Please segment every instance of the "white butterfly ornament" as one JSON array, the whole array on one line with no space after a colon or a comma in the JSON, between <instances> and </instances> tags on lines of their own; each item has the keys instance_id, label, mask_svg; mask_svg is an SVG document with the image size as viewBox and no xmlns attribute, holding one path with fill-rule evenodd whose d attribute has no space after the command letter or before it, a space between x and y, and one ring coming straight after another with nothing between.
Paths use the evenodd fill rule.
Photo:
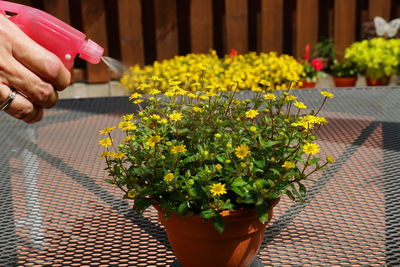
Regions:
<instances>
[{"instance_id":1,"label":"white butterfly ornament","mask_svg":"<svg viewBox=\"0 0 400 267\"><path fill-rule=\"evenodd\" d=\"M389 22L385 22L387 21L381 17L377 16L374 19L375 28L376 30L376 34L379 36L388 36L389 38L394 37L397 33L400 27L400 18L394 19Z\"/></svg>"}]
</instances>

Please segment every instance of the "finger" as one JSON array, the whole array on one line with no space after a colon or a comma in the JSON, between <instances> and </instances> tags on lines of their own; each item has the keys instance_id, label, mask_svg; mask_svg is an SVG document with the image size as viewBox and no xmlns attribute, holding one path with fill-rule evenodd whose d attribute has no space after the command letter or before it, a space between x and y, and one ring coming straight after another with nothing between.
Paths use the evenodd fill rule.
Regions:
<instances>
[{"instance_id":1,"label":"finger","mask_svg":"<svg viewBox=\"0 0 400 267\"><path fill-rule=\"evenodd\" d=\"M11 42L11 51L14 57L25 66L44 80L54 85L56 90L62 90L70 84L71 78L71 74L65 67L59 58L52 53L42 47L31 39L24 33L17 26L2 15L0 15L0 22L5 24L10 29L6 34L12 34L9 39Z\"/></svg>"},{"instance_id":2,"label":"finger","mask_svg":"<svg viewBox=\"0 0 400 267\"><path fill-rule=\"evenodd\" d=\"M52 53L48 51L30 39L26 36L22 39L17 38L13 44L12 51L14 57L25 66L44 80L50 82L54 86L56 90L62 90L66 88L70 83L71 79L71 74L64 66L60 59Z\"/></svg>"},{"instance_id":3,"label":"finger","mask_svg":"<svg viewBox=\"0 0 400 267\"><path fill-rule=\"evenodd\" d=\"M39 121L43 118L43 109L39 107L35 107L30 101L21 95L17 94L14 99L5 111L8 114L18 119L28 123L33 123ZM0 102L3 103L7 98L11 91L9 87L5 85L0 85Z\"/></svg>"},{"instance_id":4,"label":"finger","mask_svg":"<svg viewBox=\"0 0 400 267\"><path fill-rule=\"evenodd\" d=\"M11 88L15 88L23 94L36 106L44 108L49 108L55 105L58 99L58 95L54 88L51 84L44 81L34 73L32 72L19 62L11 57L0 57L0 65L2 76L8 78L2 82Z\"/></svg>"}]
</instances>

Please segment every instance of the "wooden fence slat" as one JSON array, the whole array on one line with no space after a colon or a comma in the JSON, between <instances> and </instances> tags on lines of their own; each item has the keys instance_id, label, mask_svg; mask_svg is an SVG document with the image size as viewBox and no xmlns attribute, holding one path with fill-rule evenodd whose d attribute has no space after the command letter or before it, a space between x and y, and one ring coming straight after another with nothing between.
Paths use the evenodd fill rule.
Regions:
<instances>
[{"instance_id":1,"label":"wooden fence slat","mask_svg":"<svg viewBox=\"0 0 400 267\"><path fill-rule=\"evenodd\" d=\"M192 52L197 53L207 53L213 46L213 27L212 0L190 0L190 26L191 48Z\"/></svg>"},{"instance_id":2,"label":"wooden fence slat","mask_svg":"<svg viewBox=\"0 0 400 267\"><path fill-rule=\"evenodd\" d=\"M241 0L225 0L226 16L226 50L235 49L242 54L247 52L248 48L248 10L247 1Z\"/></svg>"},{"instance_id":3,"label":"wooden fence slat","mask_svg":"<svg viewBox=\"0 0 400 267\"><path fill-rule=\"evenodd\" d=\"M383 18L388 21L390 18L391 0L369 0L369 19L372 20L375 16L379 16Z\"/></svg>"},{"instance_id":4,"label":"wooden fence slat","mask_svg":"<svg viewBox=\"0 0 400 267\"><path fill-rule=\"evenodd\" d=\"M49 13L68 24L70 24L69 4L69 0L43 0L44 8L45 11Z\"/></svg>"},{"instance_id":5,"label":"wooden fence slat","mask_svg":"<svg viewBox=\"0 0 400 267\"><path fill-rule=\"evenodd\" d=\"M306 45L310 43L311 52L318 40L318 0L297 0L296 21L296 45L295 56L298 57L302 56Z\"/></svg>"},{"instance_id":6,"label":"wooden fence slat","mask_svg":"<svg viewBox=\"0 0 400 267\"><path fill-rule=\"evenodd\" d=\"M144 48L143 43L142 24L141 20L142 16L141 0L118 0L119 24L120 36L121 58L122 62L129 66L137 64L144 65Z\"/></svg>"},{"instance_id":7,"label":"wooden fence slat","mask_svg":"<svg viewBox=\"0 0 400 267\"><path fill-rule=\"evenodd\" d=\"M349 45L355 41L356 27L356 0L336 0L334 7L334 47L337 52L336 59L343 59L343 52Z\"/></svg>"},{"instance_id":8,"label":"wooden fence slat","mask_svg":"<svg viewBox=\"0 0 400 267\"><path fill-rule=\"evenodd\" d=\"M93 0L82 0L82 19L83 27L84 31L89 38L100 45L104 48L104 55L108 54L107 34L106 29L106 22L104 5L103 1ZM87 77L88 81L93 83L100 82L106 82L110 80L110 73L108 69L104 63L100 62L99 64L95 64L87 63Z\"/></svg>"},{"instance_id":9,"label":"wooden fence slat","mask_svg":"<svg viewBox=\"0 0 400 267\"><path fill-rule=\"evenodd\" d=\"M20 4L29 6L33 6L32 3L32 1L30 0L14 0L9 2L12 2Z\"/></svg>"},{"instance_id":10,"label":"wooden fence slat","mask_svg":"<svg viewBox=\"0 0 400 267\"><path fill-rule=\"evenodd\" d=\"M261 0L261 37L260 35L261 43L261 52L277 51L278 53L282 53L283 49L283 0Z\"/></svg>"},{"instance_id":11,"label":"wooden fence slat","mask_svg":"<svg viewBox=\"0 0 400 267\"><path fill-rule=\"evenodd\" d=\"M157 60L161 60L171 58L178 54L178 36L177 15L176 0L154 0L155 20L156 49L157 53Z\"/></svg>"}]
</instances>

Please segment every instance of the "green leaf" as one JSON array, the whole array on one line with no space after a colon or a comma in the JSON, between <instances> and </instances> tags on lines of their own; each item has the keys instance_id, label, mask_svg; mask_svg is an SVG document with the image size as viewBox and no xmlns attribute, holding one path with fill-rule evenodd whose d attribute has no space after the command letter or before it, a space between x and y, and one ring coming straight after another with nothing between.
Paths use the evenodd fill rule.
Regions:
<instances>
[{"instance_id":1,"label":"green leaf","mask_svg":"<svg viewBox=\"0 0 400 267\"><path fill-rule=\"evenodd\" d=\"M309 164L311 165L316 163L320 161L320 158L316 158L318 157L314 158L313 158L309 160Z\"/></svg>"},{"instance_id":2,"label":"green leaf","mask_svg":"<svg viewBox=\"0 0 400 267\"><path fill-rule=\"evenodd\" d=\"M207 209L209 210L205 210L201 212L200 211L200 216L205 219L209 219L218 215L216 211L212 209Z\"/></svg>"},{"instance_id":3,"label":"green leaf","mask_svg":"<svg viewBox=\"0 0 400 267\"><path fill-rule=\"evenodd\" d=\"M180 204L177 210L177 212L179 215L183 215L185 211L188 207L187 202L184 202Z\"/></svg>"},{"instance_id":4,"label":"green leaf","mask_svg":"<svg viewBox=\"0 0 400 267\"><path fill-rule=\"evenodd\" d=\"M249 191L244 188L245 187L240 187L235 186L231 187L231 190L235 192L238 195L243 198L245 197L248 192Z\"/></svg>"},{"instance_id":5,"label":"green leaf","mask_svg":"<svg viewBox=\"0 0 400 267\"><path fill-rule=\"evenodd\" d=\"M189 129L185 128L181 129L180 129L176 132L178 132L178 135L182 135L188 133L189 131Z\"/></svg>"},{"instance_id":6,"label":"green leaf","mask_svg":"<svg viewBox=\"0 0 400 267\"><path fill-rule=\"evenodd\" d=\"M116 184L116 181L113 179L104 179L105 182L112 184Z\"/></svg>"},{"instance_id":7,"label":"green leaf","mask_svg":"<svg viewBox=\"0 0 400 267\"><path fill-rule=\"evenodd\" d=\"M264 202L263 204L257 205L256 206L256 211L259 221L263 223L267 221L268 219L268 209L266 204Z\"/></svg>"},{"instance_id":8,"label":"green leaf","mask_svg":"<svg viewBox=\"0 0 400 267\"><path fill-rule=\"evenodd\" d=\"M246 183L242 178L243 177L237 177L239 178L235 178L231 185L231 186L238 187L247 185L247 181Z\"/></svg>"},{"instance_id":9,"label":"green leaf","mask_svg":"<svg viewBox=\"0 0 400 267\"><path fill-rule=\"evenodd\" d=\"M265 167L265 161L263 160L257 160L259 161L254 161L254 164L258 167L262 169Z\"/></svg>"},{"instance_id":10,"label":"green leaf","mask_svg":"<svg viewBox=\"0 0 400 267\"><path fill-rule=\"evenodd\" d=\"M231 203L226 203L222 205L221 204L221 209L226 210L232 210L234 209L234 205Z\"/></svg>"},{"instance_id":11,"label":"green leaf","mask_svg":"<svg viewBox=\"0 0 400 267\"><path fill-rule=\"evenodd\" d=\"M299 192L302 197L305 197L307 192L306 187L305 188L304 184L298 183L299 185Z\"/></svg>"},{"instance_id":12,"label":"green leaf","mask_svg":"<svg viewBox=\"0 0 400 267\"><path fill-rule=\"evenodd\" d=\"M270 190L267 195L267 198L271 199L275 199L280 197L280 195L281 195L279 191L275 189L271 190Z\"/></svg>"},{"instance_id":13,"label":"green leaf","mask_svg":"<svg viewBox=\"0 0 400 267\"><path fill-rule=\"evenodd\" d=\"M226 156L221 155L217 155L216 157L219 162L224 163L225 163L226 158L224 157Z\"/></svg>"},{"instance_id":14,"label":"green leaf","mask_svg":"<svg viewBox=\"0 0 400 267\"><path fill-rule=\"evenodd\" d=\"M279 141L273 141L269 140L264 143L266 145L264 146L268 148L280 143Z\"/></svg>"},{"instance_id":15,"label":"green leaf","mask_svg":"<svg viewBox=\"0 0 400 267\"><path fill-rule=\"evenodd\" d=\"M224 229L224 221L223 217L219 214L216 215L218 216L212 217L212 222L214 227L218 233L223 233Z\"/></svg>"},{"instance_id":16,"label":"green leaf","mask_svg":"<svg viewBox=\"0 0 400 267\"><path fill-rule=\"evenodd\" d=\"M295 201L295 197L290 190L286 190L286 194L291 200Z\"/></svg>"},{"instance_id":17,"label":"green leaf","mask_svg":"<svg viewBox=\"0 0 400 267\"><path fill-rule=\"evenodd\" d=\"M150 206L151 206L153 201L151 199L145 198L134 199L134 206L133 206L136 212L141 213Z\"/></svg>"}]
</instances>

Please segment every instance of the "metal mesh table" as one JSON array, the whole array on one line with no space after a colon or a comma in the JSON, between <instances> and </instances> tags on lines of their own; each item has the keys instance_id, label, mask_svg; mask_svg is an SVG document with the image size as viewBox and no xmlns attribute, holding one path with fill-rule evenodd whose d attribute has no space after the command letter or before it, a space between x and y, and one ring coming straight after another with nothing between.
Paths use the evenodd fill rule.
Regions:
<instances>
[{"instance_id":1,"label":"metal mesh table","mask_svg":"<svg viewBox=\"0 0 400 267\"><path fill-rule=\"evenodd\" d=\"M48 111L44 121L34 125L28 125L0 114L0 266L169 266L175 259L162 228L156 218L156 212L152 209L140 217L130 210L132 203L121 200L122 192L105 182L106 175L103 161L98 155L101 149L97 144L99 138L97 130L116 124L123 113L132 112L134 106L125 98L98 98L94 99L61 100L55 108ZM275 209L274 217L268 228L259 256L265 266L298 265L337 265L400 266L400 148L400 87L371 88L331 89L337 96L326 104L323 115L331 122L322 128L320 142L322 155L333 155L337 160L329 170L314 176L315 181L309 183L309 191L305 203L295 203L284 198ZM294 93L312 108L317 108L321 100L319 90L299 90Z\"/></svg>"}]
</instances>

